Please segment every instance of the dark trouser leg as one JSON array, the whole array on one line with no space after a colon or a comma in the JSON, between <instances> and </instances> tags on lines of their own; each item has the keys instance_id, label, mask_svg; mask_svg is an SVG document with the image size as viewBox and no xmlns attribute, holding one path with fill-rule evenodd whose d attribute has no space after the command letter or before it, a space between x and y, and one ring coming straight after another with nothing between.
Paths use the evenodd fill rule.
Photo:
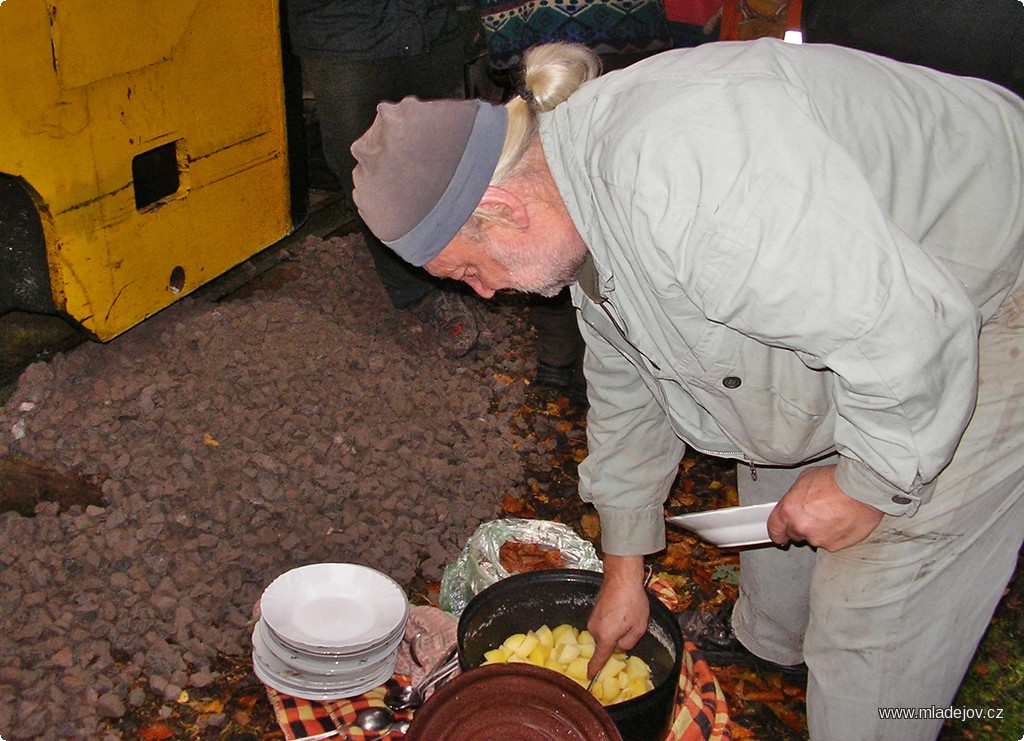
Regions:
<instances>
[{"instance_id":1,"label":"dark trouser leg","mask_svg":"<svg viewBox=\"0 0 1024 741\"><path fill-rule=\"evenodd\" d=\"M559 368L573 366L582 358L583 343L577 323L576 313L571 301L568 289L564 289L557 296L550 298L531 296L530 309L531 321L537 333L537 358L539 363Z\"/></svg>"},{"instance_id":2,"label":"dark trouser leg","mask_svg":"<svg viewBox=\"0 0 1024 741\"><path fill-rule=\"evenodd\" d=\"M303 57L303 66L316 101L325 156L328 165L338 178L351 206L352 177L355 161L350 151L351 144L369 128L375 118L377 103L384 101L396 101L407 95L416 95L422 98L461 97L462 83L461 44L449 43L418 57L375 60L348 60L331 57ZM394 306L403 309L415 304L436 288L437 282L424 271L403 261L364 228L367 245L377 272Z\"/></svg>"}]
</instances>

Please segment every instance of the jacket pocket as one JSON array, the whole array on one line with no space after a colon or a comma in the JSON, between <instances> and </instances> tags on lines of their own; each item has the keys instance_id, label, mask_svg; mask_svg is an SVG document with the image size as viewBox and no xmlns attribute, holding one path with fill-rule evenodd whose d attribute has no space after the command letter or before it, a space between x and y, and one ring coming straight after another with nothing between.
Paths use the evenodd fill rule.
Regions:
<instances>
[{"instance_id":1,"label":"jacket pocket","mask_svg":"<svg viewBox=\"0 0 1024 741\"><path fill-rule=\"evenodd\" d=\"M710 413L722 429L742 451L753 459L772 464L791 465L832 451L834 447L834 410L831 372L808 368L793 351L767 346L718 325L710 329L700 343L698 356L709 360L699 375L693 378L690 385L695 400Z\"/></svg>"}]
</instances>

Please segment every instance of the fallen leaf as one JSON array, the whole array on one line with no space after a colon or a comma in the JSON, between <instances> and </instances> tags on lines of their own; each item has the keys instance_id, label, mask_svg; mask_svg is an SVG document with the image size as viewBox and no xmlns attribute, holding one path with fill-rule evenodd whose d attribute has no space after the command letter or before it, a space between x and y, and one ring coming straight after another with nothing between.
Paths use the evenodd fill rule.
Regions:
<instances>
[{"instance_id":1,"label":"fallen leaf","mask_svg":"<svg viewBox=\"0 0 1024 741\"><path fill-rule=\"evenodd\" d=\"M581 530L583 535L590 540L596 541L600 534L600 519L598 515L594 513L587 513L581 516Z\"/></svg>"},{"instance_id":2,"label":"fallen leaf","mask_svg":"<svg viewBox=\"0 0 1024 741\"><path fill-rule=\"evenodd\" d=\"M535 514L533 507L525 500L516 498L509 494L503 498L502 505L502 510L509 514L515 514L521 517L528 518Z\"/></svg>"},{"instance_id":3,"label":"fallen leaf","mask_svg":"<svg viewBox=\"0 0 1024 741\"><path fill-rule=\"evenodd\" d=\"M158 723L142 728L139 733L145 741L163 741L172 737L173 733L172 729L168 726L162 723Z\"/></svg>"},{"instance_id":4,"label":"fallen leaf","mask_svg":"<svg viewBox=\"0 0 1024 741\"><path fill-rule=\"evenodd\" d=\"M523 500L516 498L511 495L505 495L501 506L503 511L512 514L521 513L525 506Z\"/></svg>"},{"instance_id":5,"label":"fallen leaf","mask_svg":"<svg viewBox=\"0 0 1024 741\"><path fill-rule=\"evenodd\" d=\"M709 595L714 594L717 590L712 586L711 579L711 575L702 568L696 567L696 563L690 575L704 593Z\"/></svg>"},{"instance_id":6,"label":"fallen leaf","mask_svg":"<svg viewBox=\"0 0 1024 741\"><path fill-rule=\"evenodd\" d=\"M716 567L712 575L713 580L725 582L729 584L738 585L739 569L737 565L729 564L723 564Z\"/></svg>"},{"instance_id":7,"label":"fallen leaf","mask_svg":"<svg viewBox=\"0 0 1024 741\"><path fill-rule=\"evenodd\" d=\"M673 569L685 571L692 567L692 558L694 554L694 541L691 539L669 545L664 557L666 563L671 565Z\"/></svg>"},{"instance_id":8,"label":"fallen leaf","mask_svg":"<svg viewBox=\"0 0 1024 741\"><path fill-rule=\"evenodd\" d=\"M806 694L806 684L795 684L787 682L782 687L783 691L789 698L793 698L799 701L804 701Z\"/></svg>"},{"instance_id":9,"label":"fallen leaf","mask_svg":"<svg viewBox=\"0 0 1024 741\"><path fill-rule=\"evenodd\" d=\"M806 721L803 715L793 710L790 706L782 704L778 702L768 702L767 706L783 724L795 731L802 732L806 730Z\"/></svg>"},{"instance_id":10,"label":"fallen leaf","mask_svg":"<svg viewBox=\"0 0 1024 741\"><path fill-rule=\"evenodd\" d=\"M764 691L748 691L745 696L748 701L768 703L776 702L781 702L786 699L785 694L779 690L768 690Z\"/></svg>"},{"instance_id":11,"label":"fallen leaf","mask_svg":"<svg viewBox=\"0 0 1024 741\"><path fill-rule=\"evenodd\" d=\"M755 735L753 731L745 727L740 725L733 721L731 725L732 739L736 741L748 739L754 739Z\"/></svg>"}]
</instances>

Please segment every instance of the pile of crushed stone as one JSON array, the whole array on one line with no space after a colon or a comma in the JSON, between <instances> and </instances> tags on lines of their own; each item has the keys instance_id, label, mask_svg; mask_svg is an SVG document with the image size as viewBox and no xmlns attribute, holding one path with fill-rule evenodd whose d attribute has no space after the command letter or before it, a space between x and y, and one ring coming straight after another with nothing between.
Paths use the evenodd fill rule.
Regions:
<instances>
[{"instance_id":1,"label":"pile of crushed stone","mask_svg":"<svg viewBox=\"0 0 1024 741\"><path fill-rule=\"evenodd\" d=\"M416 580L437 581L480 523L500 515L502 500L525 487L523 454L545 456L544 440L529 442L516 410L523 405L534 358L528 323L516 302L481 303L492 346L458 360L447 359L410 315L391 308L358 235L323 240L311 236L285 263L291 282L222 303L188 297L108 344L89 343L26 370L0 416L0 456L16 456L100 484L103 505L62 507L56 502L39 503L33 517L0 514L0 737L12 739L115 738L116 719L154 693L172 703L183 691L216 681L210 662L219 653L243 656L250 651L248 626L261 591L280 573L302 564L332 561L363 563L389 574L408 590Z\"/></svg>"}]
</instances>

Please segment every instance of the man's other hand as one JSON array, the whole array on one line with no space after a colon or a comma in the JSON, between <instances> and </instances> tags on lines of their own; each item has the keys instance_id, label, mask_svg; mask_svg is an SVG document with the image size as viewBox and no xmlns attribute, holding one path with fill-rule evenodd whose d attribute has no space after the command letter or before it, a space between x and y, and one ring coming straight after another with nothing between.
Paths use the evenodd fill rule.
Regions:
<instances>
[{"instance_id":1,"label":"man's other hand","mask_svg":"<svg viewBox=\"0 0 1024 741\"><path fill-rule=\"evenodd\" d=\"M834 552L861 542L873 531L883 517L883 512L849 496L838 487L835 480L835 465L810 468L803 472L772 512L767 523L769 535L774 543L783 546L791 542L802 542Z\"/></svg>"}]
</instances>

